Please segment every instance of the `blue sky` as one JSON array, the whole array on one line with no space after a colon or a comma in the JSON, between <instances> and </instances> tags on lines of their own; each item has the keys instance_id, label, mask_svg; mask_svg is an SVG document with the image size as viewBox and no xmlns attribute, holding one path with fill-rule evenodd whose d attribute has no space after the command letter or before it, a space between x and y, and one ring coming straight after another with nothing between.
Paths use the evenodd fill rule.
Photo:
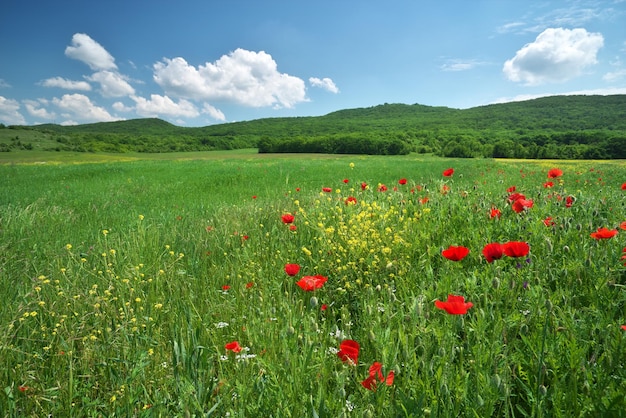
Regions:
<instances>
[{"instance_id":1,"label":"blue sky","mask_svg":"<svg viewBox=\"0 0 626 418\"><path fill-rule=\"evenodd\" d=\"M7 0L0 14L0 123L26 125L44 123L75 124L149 117L157 117L181 126L197 126L270 117L323 115L341 109L373 106L385 103L402 103L463 108L557 94L626 94L626 0L537 1L533 0L387 0L383 1L207 0L109 0L100 2L80 0Z\"/></svg>"}]
</instances>

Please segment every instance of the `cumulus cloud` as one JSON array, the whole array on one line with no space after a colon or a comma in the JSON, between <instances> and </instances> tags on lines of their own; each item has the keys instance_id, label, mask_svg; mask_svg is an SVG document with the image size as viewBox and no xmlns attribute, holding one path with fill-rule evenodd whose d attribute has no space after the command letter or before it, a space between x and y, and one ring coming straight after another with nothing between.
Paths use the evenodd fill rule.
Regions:
<instances>
[{"instance_id":1,"label":"cumulus cloud","mask_svg":"<svg viewBox=\"0 0 626 418\"><path fill-rule=\"evenodd\" d=\"M42 119L48 120L52 120L56 118L56 114L43 107L44 106L48 105L48 101L44 99L40 99L38 100L24 100L23 103L28 113L32 116Z\"/></svg>"},{"instance_id":2,"label":"cumulus cloud","mask_svg":"<svg viewBox=\"0 0 626 418\"><path fill-rule=\"evenodd\" d=\"M117 66L113 57L108 51L86 34L80 33L75 33L72 38L72 45L65 48L65 55L69 57L83 62L88 65L91 69L96 71L101 70L110 70L117 69Z\"/></svg>"},{"instance_id":3,"label":"cumulus cloud","mask_svg":"<svg viewBox=\"0 0 626 418\"><path fill-rule=\"evenodd\" d=\"M89 91L91 90L91 86L88 82L84 81L76 81L70 80L60 77L54 77L42 81L40 84L45 87L52 87L65 89L70 90Z\"/></svg>"},{"instance_id":4,"label":"cumulus cloud","mask_svg":"<svg viewBox=\"0 0 626 418\"><path fill-rule=\"evenodd\" d=\"M203 114L207 114L215 120L224 121L226 120L224 113L222 111L207 103L204 103L202 111Z\"/></svg>"},{"instance_id":5,"label":"cumulus cloud","mask_svg":"<svg viewBox=\"0 0 626 418\"><path fill-rule=\"evenodd\" d=\"M68 94L64 95L60 98L53 98L52 103L60 109L62 117L69 120L71 118L78 120L82 123L114 121L120 119L109 114L107 110L94 104L87 96L78 93L74 94Z\"/></svg>"},{"instance_id":6,"label":"cumulus cloud","mask_svg":"<svg viewBox=\"0 0 626 418\"><path fill-rule=\"evenodd\" d=\"M300 102L306 101L304 81L297 77L278 72L276 63L270 55L262 51L257 52L238 49L228 55L223 56L214 63L206 63L197 67L189 64L181 57L171 59L165 58L160 62L154 63L154 80L168 95L193 100L227 101L251 107L262 107L269 106L290 108Z\"/></svg>"},{"instance_id":7,"label":"cumulus cloud","mask_svg":"<svg viewBox=\"0 0 626 418\"><path fill-rule=\"evenodd\" d=\"M24 118L19 111L20 105L16 100L10 99L0 96L0 122L10 125L23 125L27 123Z\"/></svg>"},{"instance_id":8,"label":"cumulus cloud","mask_svg":"<svg viewBox=\"0 0 626 418\"><path fill-rule=\"evenodd\" d=\"M118 73L113 71L99 71L85 78L88 80L94 82L99 83L100 87L100 93L105 97L110 98L128 96L133 95L135 92L134 88L127 82L125 77Z\"/></svg>"},{"instance_id":9,"label":"cumulus cloud","mask_svg":"<svg viewBox=\"0 0 626 418\"><path fill-rule=\"evenodd\" d=\"M170 117L182 117L193 118L198 116L199 112L194 104L184 99L175 102L167 96L163 96L156 94L152 94L149 99L132 95L131 98L135 103L135 110L138 115L145 117L157 117L162 115Z\"/></svg>"},{"instance_id":10,"label":"cumulus cloud","mask_svg":"<svg viewBox=\"0 0 626 418\"><path fill-rule=\"evenodd\" d=\"M318 87L328 91L336 94L340 91L339 90L331 78L324 78L322 79L314 77L310 77L309 79L309 83L314 87Z\"/></svg>"},{"instance_id":11,"label":"cumulus cloud","mask_svg":"<svg viewBox=\"0 0 626 418\"><path fill-rule=\"evenodd\" d=\"M527 44L519 50L513 58L505 62L503 72L510 81L521 82L527 85L538 85L550 82L561 82L575 77L581 74L584 69L596 63L596 56L598 51L603 45L604 39L600 33L590 33L582 28L573 29L549 28L538 35L534 42Z\"/></svg>"}]
</instances>

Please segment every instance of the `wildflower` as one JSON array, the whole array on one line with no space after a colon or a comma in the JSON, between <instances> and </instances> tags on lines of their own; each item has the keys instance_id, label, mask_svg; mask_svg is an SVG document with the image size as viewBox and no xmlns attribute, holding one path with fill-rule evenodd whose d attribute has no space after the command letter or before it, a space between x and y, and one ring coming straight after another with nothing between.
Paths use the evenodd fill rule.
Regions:
<instances>
[{"instance_id":1,"label":"wildflower","mask_svg":"<svg viewBox=\"0 0 626 418\"><path fill-rule=\"evenodd\" d=\"M231 342L226 344L225 347L226 350L229 350L235 353L238 353L242 351L242 347L240 345L238 341L233 341Z\"/></svg>"},{"instance_id":2,"label":"wildflower","mask_svg":"<svg viewBox=\"0 0 626 418\"><path fill-rule=\"evenodd\" d=\"M490 218L492 219L497 218L498 220L501 216L501 212L500 210L496 208L492 208L490 211Z\"/></svg>"},{"instance_id":3,"label":"wildflower","mask_svg":"<svg viewBox=\"0 0 626 418\"><path fill-rule=\"evenodd\" d=\"M619 228L623 230L626 230L626 221L624 221L620 223Z\"/></svg>"},{"instance_id":4,"label":"wildflower","mask_svg":"<svg viewBox=\"0 0 626 418\"><path fill-rule=\"evenodd\" d=\"M398 184L402 185L406 185L407 184L407 180L406 178L402 178L398 180Z\"/></svg>"},{"instance_id":5,"label":"wildflower","mask_svg":"<svg viewBox=\"0 0 626 418\"><path fill-rule=\"evenodd\" d=\"M351 163L350 161L349 166L352 170L355 166L356 165L352 162Z\"/></svg>"},{"instance_id":6,"label":"wildflower","mask_svg":"<svg viewBox=\"0 0 626 418\"><path fill-rule=\"evenodd\" d=\"M457 315L466 314L469 308L473 307L473 303L469 302L465 302L464 296L457 296L449 294L447 301L443 302L438 300L435 301L435 306L440 309L445 310L447 313Z\"/></svg>"},{"instance_id":7,"label":"wildflower","mask_svg":"<svg viewBox=\"0 0 626 418\"><path fill-rule=\"evenodd\" d=\"M295 218L293 214L288 213L282 215L282 222L285 224L289 224L293 223Z\"/></svg>"},{"instance_id":8,"label":"wildflower","mask_svg":"<svg viewBox=\"0 0 626 418\"><path fill-rule=\"evenodd\" d=\"M343 179L343 182L344 184L348 184L349 183L349 179Z\"/></svg>"},{"instance_id":9,"label":"wildflower","mask_svg":"<svg viewBox=\"0 0 626 418\"><path fill-rule=\"evenodd\" d=\"M286 264L284 268L285 272L290 276L294 276L297 275L300 269L300 266L297 264Z\"/></svg>"},{"instance_id":10,"label":"wildflower","mask_svg":"<svg viewBox=\"0 0 626 418\"><path fill-rule=\"evenodd\" d=\"M383 382L388 386L392 386L395 374L393 370L388 373L387 378L383 377L382 368L382 364L378 362L374 362L369 369L369 377L361 382L362 386L371 391L375 391L377 387L378 381Z\"/></svg>"},{"instance_id":11,"label":"wildflower","mask_svg":"<svg viewBox=\"0 0 626 418\"><path fill-rule=\"evenodd\" d=\"M511 241L513 242L508 242L502 245L503 251L506 256L513 257L522 257L527 255L530 248L527 242Z\"/></svg>"},{"instance_id":12,"label":"wildflower","mask_svg":"<svg viewBox=\"0 0 626 418\"><path fill-rule=\"evenodd\" d=\"M254 286L254 282L251 281L251 282L246 283L246 289L249 289L253 287Z\"/></svg>"},{"instance_id":13,"label":"wildflower","mask_svg":"<svg viewBox=\"0 0 626 418\"><path fill-rule=\"evenodd\" d=\"M554 184L552 181L548 181L544 183L543 182L543 187L546 188L551 188L555 185Z\"/></svg>"},{"instance_id":14,"label":"wildflower","mask_svg":"<svg viewBox=\"0 0 626 418\"><path fill-rule=\"evenodd\" d=\"M292 231L296 231L297 229L296 225L292 224L290 225L289 226L289 230Z\"/></svg>"},{"instance_id":15,"label":"wildflower","mask_svg":"<svg viewBox=\"0 0 626 418\"><path fill-rule=\"evenodd\" d=\"M591 237L597 240L604 239L608 239L614 237L618 233L617 229L614 229L610 230L604 227L600 228L599 227L597 231L590 234Z\"/></svg>"},{"instance_id":16,"label":"wildflower","mask_svg":"<svg viewBox=\"0 0 626 418\"><path fill-rule=\"evenodd\" d=\"M547 177L550 178L555 178L559 177L563 175L563 171L557 168L553 168L548 171Z\"/></svg>"},{"instance_id":17,"label":"wildflower","mask_svg":"<svg viewBox=\"0 0 626 418\"><path fill-rule=\"evenodd\" d=\"M566 202L565 206L566 208L570 208L573 204L574 202L574 198L571 196L567 196L566 198Z\"/></svg>"},{"instance_id":18,"label":"wildflower","mask_svg":"<svg viewBox=\"0 0 626 418\"><path fill-rule=\"evenodd\" d=\"M555 222L554 222L552 217L548 217L543 220L544 225L548 227L555 225Z\"/></svg>"},{"instance_id":19,"label":"wildflower","mask_svg":"<svg viewBox=\"0 0 626 418\"><path fill-rule=\"evenodd\" d=\"M514 193L516 190L516 186L512 186L508 188L507 191L509 193Z\"/></svg>"},{"instance_id":20,"label":"wildflower","mask_svg":"<svg viewBox=\"0 0 626 418\"><path fill-rule=\"evenodd\" d=\"M521 193L513 192L512 193L511 192L507 198L507 200L510 202L514 202L517 200L522 199L526 199L525 195ZM514 188L513 190L515 190Z\"/></svg>"},{"instance_id":21,"label":"wildflower","mask_svg":"<svg viewBox=\"0 0 626 418\"><path fill-rule=\"evenodd\" d=\"M328 187L324 187L323 186L322 191L326 193L330 193L332 192L332 188Z\"/></svg>"},{"instance_id":22,"label":"wildflower","mask_svg":"<svg viewBox=\"0 0 626 418\"><path fill-rule=\"evenodd\" d=\"M624 330L626 330L626 325L622 325L621 328Z\"/></svg>"},{"instance_id":23,"label":"wildflower","mask_svg":"<svg viewBox=\"0 0 626 418\"><path fill-rule=\"evenodd\" d=\"M626 183L623 183L621 186L621 190L626 190Z\"/></svg>"},{"instance_id":24,"label":"wildflower","mask_svg":"<svg viewBox=\"0 0 626 418\"><path fill-rule=\"evenodd\" d=\"M313 276L305 276L300 279L296 284L304 290L307 291L313 291L322 287L326 282L329 278L319 275Z\"/></svg>"},{"instance_id":25,"label":"wildflower","mask_svg":"<svg viewBox=\"0 0 626 418\"><path fill-rule=\"evenodd\" d=\"M378 191L381 192L386 192L388 189L386 185L382 184L381 183L378 187Z\"/></svg>"},{"instance_id":26,"label":"wildflower","mask_svg":"<svg viewBox=\"0 0 626 418\"><path fill-rule=\"evenodd\" d=\"M222 291L225 292L226 292L230 289L230 285L223 285L222 287Z\"/></svg>"},{"instance_id":27,"label":"wildflower","mask_svg":"<svg viewBox=\"0 0 626 418\"><path fill-rule=\"evenodd\" d=\"M459 261L468 255L470 251L467 247L461 246L451 246L446 249L442 251L442 256L452 261Z\"/></svg>"},{"instance_id":28,"label":"wildflower","mask_svg":"<svg viewBox=\"0 0 626 418\"><path fill-rule=\"evenodd\" d=\"M533 202L534 201L521 198L516 200L515 200L512 206L512 208L516 213L520 213L524 211L526 209L533 207Z\"/></svg>"},{"instance_id":29,"label":"wildflower","mask_svg":"<svg viewBox=\"0 0 626 418\"><path fill-rule=\"evenodd\" d=\"M339 350L337 354L342 361L353 365L357 365L360 347L359 343L353 340L344 340L340 343Z\"/></svg>"},{"instance_id":30,"label":"wildflower","mask_svg":"<svg viewBox=\"0 0 626 418\"><path fill-rule=\"evenodd\" d=\"M345 204L348 205L356 205L357 203L357 199L355 197L351 196L345 200Z\"/></svg>"},{"instance_id":31,"label":"wildflower","mask_svg":"<svg viewBox=\"0 0 626 418\"><path fill-rule=\"evenodd\" d=\"M28 386L24 385L20 385L19 387L18 385L18 390L21 392L25 392L30 389Z\"/></svg>"},{"instance_id":32,"label":"wildflower","mask_svg":"<svg viewBox=\"0 0 626 418\"><path fill-rule=\"evenodd\" d=\"M364 191L368 188L368 187L367 183L363 182L361 184L361 190Z\"/></svg>"},{"instance_id":33,"label":"wildflower","mask_svg":"<svg viewBox=\"0 0 626 418\"><path fill-rule=\"evenodd\" d=\"M442 173L444 177L450 177L454 174L454 170L453 168L449 168L445 170L444 169L443 173Z\"/></svg>"},{"instance_id":34,"label":"wildflower","mask_svg":"<svg viewBox=\"0 0 626 418\"><path fill-rule=\"evenodd\" d=\"M486 259L488 263L490 263L497 259L500 259L503 255L504 250L502 244L498 243L490 243L483 248L482 252Z\"/></svg>"}]
</instances>

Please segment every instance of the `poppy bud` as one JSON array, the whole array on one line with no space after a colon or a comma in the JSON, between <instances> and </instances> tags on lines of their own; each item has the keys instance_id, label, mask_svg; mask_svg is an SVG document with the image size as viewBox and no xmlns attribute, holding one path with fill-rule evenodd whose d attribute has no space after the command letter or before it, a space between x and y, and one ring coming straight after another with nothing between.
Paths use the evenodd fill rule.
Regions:
<instances>
[{"instance_id":1,"label":"poppy bud","mask_svg":"<svg viewBox=\"0 0 626 418\"><path fill-rule=\"evenodd\" d=\"M376 337L373 331L371 329L369 332L369 337L370 341L375 341L376 339Z\"/></svg>"},{"instance_id":2,"label":"poppy bud","mask_svg":"<svg viewBox=\"0 0 626 418\"><path fill-rule=\"evenodd\" d=\"M520 334L523 335L528 335L529 329L527 325L526 324L522 324L520 328Z\"/></svg>"},{"instance_id":3,"label":"poppy bud","mask_svg":"<svg viewBox=\"0 0 626 418\"><path fill-rule=\"evenodd\" d=\"M494 277L494 279L492 281L492 286L494 289L498 289L500 285L500 281L498 277Z\"/></svg>"},{"instance_id":4,"label":"poppy bud","mask_svg":"<svg viewBox=\"0 0 626 418\"><path fill-rule=\"evenodd\" d=\"M567 253L569 253L570 249L569 246L565 245L563 248L563 251Z\"/></svg>"},{"instance_id":5,"label":"poppy bud","mask_svg":"<svg viewBox=\"0 0 626 418\"><path fill-rule=\"evenodd\" d=\"M495 374L492 378L493 384L500 390L502 386L502 381L499 375L497 374Z\"/></svg>"},{"instance_id":6,"label":"poppy bud","mask_svg":"<svg viewBox=\"0 0 626 418\"><path fill-rule=\"evenodd\" d=\"M547 390L546 386L542 385L540 385L539 390L541 396L546 396L547 392Z\"/></svg>"},{"instance_id":7,"label":"poppy bud","mask_svg":"<svg viewBox=\"0 0 626 418\"><path fill-rule=\"evenodd\" d=\"M293 326L289 326L287 329L288 336L289 335L293 335L295 334L295 330Z\"/></svg>"},{"instance_id":8,"label":"poppy bud","mask_svg":"<svg viewBox=\"0 0 626 418\"><path fill-rule=\"evenodd\" d=\"M318 305L318 301L317 297L313 296L310 299L310 305L313 309L314 308Z\"/></svg>"}]
</instances>

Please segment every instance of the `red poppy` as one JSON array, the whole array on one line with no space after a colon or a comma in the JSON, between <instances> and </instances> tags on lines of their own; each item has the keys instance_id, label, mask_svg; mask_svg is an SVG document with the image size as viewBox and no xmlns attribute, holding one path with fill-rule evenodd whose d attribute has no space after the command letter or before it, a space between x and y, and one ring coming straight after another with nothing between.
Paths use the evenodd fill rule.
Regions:
<instances>
[{"instance_id":1,"label":"red poppy","mask_svg":"<svg viewBox=\"0 0 626 418\"><path fill-rule=\"evenodd\" d=\"M554 183L552 181L548 181L543 184L544 189L545 188L550 188L554 186Z\"/></svg>"},{"instance_id":2,"label":"red poppy","mask_svg":"<svg viewBox=\"0 0 626 418\"><path fill-rule=\"evenodd\" d=\"M349 183L349 179L345 179L344 178L343 183L348 184Z\"/></svg>"},{"instance_id":3,"label":"red poppy","mask_svg":"<svg viewBox=\"0 0 626 418\"><path fill-rule=\"evenodd\" d=\"M445 170L444 169L443 173L442 173L444 177L450 177L454 174L454 170L453 168L449 168Z\"/></svg>"},{"instance_id":4,"label":"red poppy","mask_svg":"<svg viewBox=\"0 0 626 418\"><path fill-rule=\"evenodd\" d=\"M233 342L228 343L225 345L225 349L228 350L235 352L233 353L238 353L243 350L242 349L242 348L238 342L239 341L231 341Z\"/></svg>"},{"instance_id":5,"label":"red poppy","mask_svg":"<svg viewBox=\"0 0 626 418\"><path fill-rule=\"evenodd\" d=\"M510 202L514 202L517 200L522 199L526 199L525 195L520 193L511 193L507 198L508 201Z\"/></svg>"},{"instance_id":6,"label":"red poppy","mask_svg":"<svg viewBox=\"0 0 626 418\"><path fill-rule=\"evenodd\" d=\"M386 192L388 189L386 185L382 184L378 186L378 191L381 192Z\"/></svg>"},{"instance_id":7,"label":"red poppy","mask_svg":"<svg viewBox=\"0 0 626 418\"><path fill-rule=\"evenodd\" d=\"M230 289L230 285L223 285L222 288L223 291L226 292Z\"/></svg>"},{"instance_id":8,"label":"red poppy","mask_svg":"<svg viewBox=\"0 0 626 418\"><path fill-rule=\"evenodd\" d=\"M332 192L332 188L328 187L323 187L322 190L323 192L328 193Z\"/></svg>"},{"instance_id":9,"label":"red poppy","mask_svg":"<svg viewBox=\"0 0 626 418\"><path fill-rule=\"evenodd\" d=\"M307 291L313 291L322 287L329 278L319 275L314 276L305 276L300 279L296 284L304 290Z\"/></svg>"},{"instance_id":10,"label":"red poppy","mask_svg":"<svg viewBox=\"0 0 626 418\"><path fill-rule=\"evenodd\" d=\"M547 218L543 220L544 225L549 227L555 225L555 222L554 222L552 217L547 217Z\"/></svg>"},{"instance_id":11,"label":"red poppy","mask_svg":"<svg viewBox=\"0 0 626 418\"><path fill-rule=\"evenodd\" d=\"M351 196L345 200L345 204L348 205L353 204L351 205L356 205L357 203L357 199L355 197Z\"/></svg>"},{"instance_id":12,"label":"red poppy","mask_svg":"<svg viewBox=\"0 0 626 418\"><path fill-rule=\"evenodd\" d=\"M21 385L17 387L20 392L25 392L30 389L29 388L29 387L25 385Z\"/></svg>"},{"instance_id":13,"label":"red poppy","mask_svg":"<svg viewBox=\"0 0 626 418\"><path fill-rule=\"evenodd\" d=\"M508 242L502 245L504 254L510 257L523 257L527 255L530 249L529 245L525 242L514 241Z\"/></svg>"},{"instance_id":14,"label":"red poppy","mask_svg":"<svg viewBox=\"0 0 626 418\"><path fill-rule=\"evenodd\" d=\"M300 268L299 264L286 264L284 268L285 272L290 276L294 276L297 275L300 269Z\"/></svg>"},{"instance_id":15,"label":"red poppy","mask_svg":"<svg viewBox=\"0 0 626 418\"><path fill-rule=\"evenodd\" d=\"M626 330L626 325L622 325L621 328L624 330Z\"/></svg>"},{"instance_id":16,"label":"red poppy","mask_svg":"<svg viewBox=\"0 0 626 418\"><path fill-rule=\"evenodd\" d=\"M361 189L362 191L366 190L368 186L367 183L363 182L361 184Z\"/></svg>"},{"instance_id":17,"label":"red poppy","mask_svg":"<svg viewBox=\"0 0 626 418\"><path fill-rule=\"evenodd\" d=\"M553 168L548 171L547 177L550 178L555 178L559 177L563 175L563 171L557 168Z\"/></svg>"},{"instance_id":18,"label":"red poppy","mask_svg":"<svg viewBox=\"0 0 626 418\"><path fill-rule=\"evenodd\" d=\"M512 193L516 191L516 186L512 186L508 188L507 191L508 193Z\"/></svg>"},{"instance_id":19,"label":"red poppy","mask_svg":"<svg viewBox=\"0 0 626 418\"><path fill-rule=\"evenodd\" d=\"M429 198L428 197L424 197L420 199L419 198L419 203L422 204L424 204L428 202L429 200Z\"/></svg>"},{"instance_id":20,"label":"red poppy","mask_svg":"<svg viewBox=\"0 0 626 418\"><path fill-rule=\"evenodd\" d=\"M382 364L378 362L374 362L369 369L369 375L366 379L361 382L362 386L369 390L375 391L377 387L378 381L383 382L388 386L392 386L395 374L393 370L388 373L387 378L383 377L382 368Z\"/></svg>"},{"instance_id":21,"label":"red poppy","mask_svg":"<svg viewBox=\"0 0 626 418\"><path fill-rule=\"evenodd\" d=\"M459 315L466 314L469 308L473 307L473 303L469 302L465 302L464 296L457 296L449 294L447 301L443 302L438 300L435 301L435 306L440 309L444 310L450 314Z\"/></svg>"},{"instance_id":22,"label":"red poppy","mask_svg":"<svg viewBox=\"0 0 626 418\"><path fill-rule=\"evenodd\" d=\"M570 208L573 204L574 202L574 198L571 196L567 196L566 198L566 202L565 206L566 208Z\"/></svg>"},{"instance_id":23,"label":"red poppy","mask_svg":"<svg viewBox=\"0 0 626 418\"><path fill-rule=\"evenodd\" d=\"M293 224L289 225L290 232L291 231L296 231L297 229L296 225Z\"/></svg>"},{"instance_id":24,"label":"red poppy","mask_svg":"<svg viewBox=\"0 0 626 418\"><path fill-rule=\"evenodd\" d=\"M621 228L619 229L626 230L626 221L622 222L621 222L619 226Z\"/></svg>"},{"instance_id":25,"label":"red poppy","mask_svg":"<svg viewBox=\"0 0 626 418\"><path fill-rule=\"evenodd\" d=\"M254 286L254 282L248 282L245 287L247 288L245 289L249 289L253 287Z\"/></svg>"},{"instance_id":26,"label":"red poppy","mask_svg":"<svg viewBox=\"0 0 626 418\"><path fill-rule=\"evenodd\" d=\"M490 243L483 248L482 252L486 259L488 263L492 263L494 260L499 259L503 256L504 252L502 244L498 243Z\"/></svg>"},{"instance_id":27,"label":"red poppy","mask_svg":"<svg viewBox=\"0 0 626 418\"><path fill-rule=\"evenodd\" d=\"M459 261L468 255L470 251L467 247L461 246L449 246L448 249L442 250L442 256L452 261Z\"/></svg>"},{"instance_id":28,"label":"red poppy","mask_svg":"<svg viewBox=\"0 0 626 418\"><path fill-rule=\"evenodd\" d=\"M293 223L295 218L293 214L288 213L282 215L282 222L285 224L289 224Z\"/></svg>"},{"instance_id":29,"label":"red poppy","mask_svg":"<svg viewBox=\"0 0 626 418\"><path fill-rule=\"evenodd\" d=\"M406 178L402 178L398 180L398 183L401 185L405 185L407 184L407 180Z\"/></svg>"},{"instance_id":30,"label":"red poppy","mask_svg":"<svg viewBox=\"0 0 626 418\"><path fill-rule=\"evenodd\" d=\"M342 361L355 365L357 364L360 347L359 343L353 340L343 340L340 344L339 350L337 354Z\"/></svg>"},{"instance_id":31,"label":"red poppy","mask_svg":"<svg viewBox=\"0 0 626 418\"><path fill-rule=\"evenodd\" d=\"M257 197L258 196L254 195L253 194L252 199L257 199Z\"/></svg>"},{"instance_id":32,"label":"red poppy","mask_svg":"<svg viewBox=\"0 0 626 418\"><path fill-rule=\"evenodd\" d=\"M321 310L324 311L326 311L328 306L327 304L322 304L321 306Z\"/></svg>"},{"instance_id":33,"label":"red poppy","mask_svg":"<svg viewBox=\"0 0 626 418\"><path fill-rule=\"evenodd\" d=\"M623 183L621 186L622 191L623 190L626 190L626 183Z\"/></svg>"},{"instance_id":34,"label":"red poppy","mask_svg":"<svg viewBox=\"0 0 626 418\"><path fill-rule=\"evenodd\" d=\"M512 206L512 208L516 213L520 213L524 211L525 209L533 207L533 202L534 201L521 198L516 200L515 200Z\"/></svg>"},{"instance_id":35,"label":"red poppy","mask_svg":"<svg viewBox=\"0 0 626 418\"><path fill-rule=\"evenodd\" d=\"M490 217L491 219L496 218L498 218L498 220L501 216L501 212L500 210L496 208L492 208L490 211Z\"/></svg>"},{"instance_id":36,"label":"red poppy","mask_svg":"<svg viewBox=\"0 0 626 418\"><path fill-rule=\"evenodd\" d=\"M597 240L604 239L608 239L613 237L618 234L618 233L617 229L614 229L610 230L604 227L600 228L599 227L597 231L590 234L591 237Z\"/></svg>"}]
</instances>

